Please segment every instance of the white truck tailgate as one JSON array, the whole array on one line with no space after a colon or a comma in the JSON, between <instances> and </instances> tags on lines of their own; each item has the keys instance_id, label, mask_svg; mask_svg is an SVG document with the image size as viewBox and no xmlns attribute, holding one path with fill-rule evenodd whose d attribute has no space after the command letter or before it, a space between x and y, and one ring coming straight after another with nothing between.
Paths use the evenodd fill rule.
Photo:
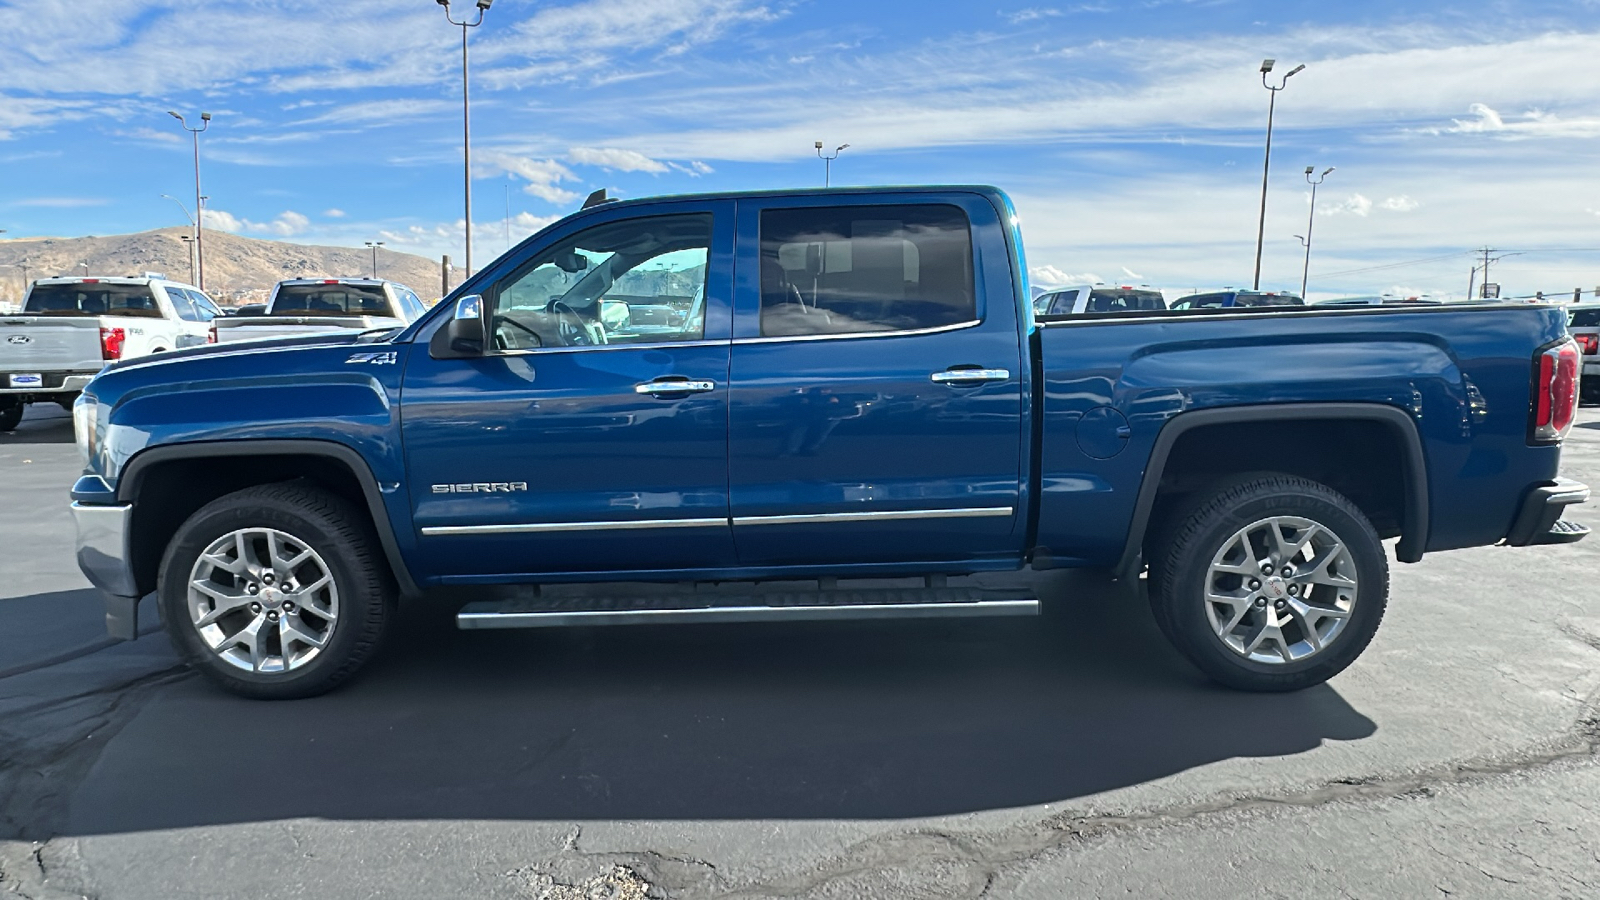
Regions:
<instances>
[{"instance_id":1,"label":"white truck tailgate","mask_svg":"<svg viewBox=\"0 0 1600 900\"><path fill-rule=\"evenodd\" d=\"M103 367L100 320L94 317L24 316L0 316L0 375L16 373L75 372L95 372ZM7 387L6 378L0 377L0 388Z\"/></svg>"}]
</instances>

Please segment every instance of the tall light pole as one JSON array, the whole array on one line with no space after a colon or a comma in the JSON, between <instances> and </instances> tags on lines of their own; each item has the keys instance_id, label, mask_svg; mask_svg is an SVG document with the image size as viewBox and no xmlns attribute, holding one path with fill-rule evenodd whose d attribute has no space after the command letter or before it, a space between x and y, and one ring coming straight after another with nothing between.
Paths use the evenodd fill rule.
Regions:
<instances>
[{"instance_id":1,"label":"tall light pole","mask_svg":"<svg viewBox=\"0 0 1600 900\"><path fill-rule=\"evenodd\" d=\"M90 272L90 267L88 261L82 261L76 265L82 268L84 277L87 278Z\"/></svg>"},{"instance_id":2,"label":"tall light pole","mask_svg":"<svg viewBox=\"0 0 1600 900\"><path fill-rule=\"evenodd\" d=\"M1253 289L1259 291L1261 263L1264 238L1264 225L1270 164L1272 130L1276 93L1284 89L1289 78L1303 70L1306 66L1300 65L1284 75L1279 85L1274 88L1268 81L1268 74L1274 69L1275 59L1264 59L1260 69L1263 85L1270 93L1262 192Z\"/></svg>"},{"instance_id":3,"label":"tall light pole","mask_svg":"<svg viewBox=\"0 0 1600 900\"><path fill-rule=\"evenodd\" d=\"M844 149L848 149L851 145L847 143L839 146L833 151L832 155L825 155L823 151L824 145L822 141L816 141L815 146L816 152L819 158L825 161L825 187L831 187L831 163L839 157Z\"/></svg>"},{"instance_id":4,"label":"tall light pole","mask_svg":"<svg viewBox=\"0 0 1600 900\"><path fill-rule=\"evenodd\" d=\"M166 193L159 196L170 200L180 207L191 226L191 234L179 238L188 246L190 274L190 283L198 286L198 281L196 267L196 247L197 235L195 231L197 227L197 218L190 214L188 208L176 198Z\"/></svg>"},{"instance_id":5,"label":"tall light pole","mask_svg":"<svg viewBox=\"0 0 1600 900\"><path fill-rule=\"evenodd\" d=\"M190 283L193 284L197 281L196 274L196 266L195 241L193 235L180 235L180 239L186 246L188 251L190 274Z\"/></svg>"},{"instance_id":6,"label":"tall light pole","mask_svg":"<svg viewBox=\"0 0 1600 900\"><path fill-rule=\"evenodd\" d=\"M1307 181L1312 187L1310 210L1306 235L1301 239L1305 249L1305 259L1303 267L1302 286L1300 296L1302 300L1306 300L1306 295L1311 247L1313 235L1317 188L1335 168L1329 167L1313 180L1315 166L1308 166L1305 170L1305 176Z\"/></svg>"},{"instance_id":7,"label":"tall light pole","mask_svg":"<svg viewBox=\"0 0 1600 900\"><path fill-rule=\"evenodd\" d=\"M481 24L487 10L491 7L493 0L475 0L476 19L457 21L450 13L450 0L435 0L444 9L448 22L462 28L463 118L464 185L465 215L465 265L468 276L472 271L472 183L470 152L470 117L468 39L468 30Z\"/></svg>"},{"instance_id":8,"label":"tall light pole","mask_svg":"<svg viewBox=\"0 0 1600 900\"><path fill-rule=\"evenodd\" d=\"M366 241L366 246L371 249L372 257L372 277L376 280L378 276L377 259L377 248L385 245L384 241Z\"/></svg>"},{"instance_id":9,"label":"tall light pole","mask_svg":"<svg viewBox=\"0 0 1600 900\"><path fill-rule=\"evenodd\" d=\"M193 145L196 201L195 216L196 274L195 285L203 291L205 286L204 281L203 224L199 146L199 134L207 130L212 117L208 111L200 114L201 124L198 128L188 126L185 117L176 111L169 111L169 115L177 119L185 130L190 132L193 138Z\"/></svg>"}]
</instances>

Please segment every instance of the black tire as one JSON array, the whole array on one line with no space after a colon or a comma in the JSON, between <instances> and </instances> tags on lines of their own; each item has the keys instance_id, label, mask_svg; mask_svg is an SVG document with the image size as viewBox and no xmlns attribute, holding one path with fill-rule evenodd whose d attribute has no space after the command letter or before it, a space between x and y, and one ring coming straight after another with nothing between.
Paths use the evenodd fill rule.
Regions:
<instances>
[{"instance_id":1,"label":"black tire","mask_svg":"<svg viewBox=\"0 0 1600 900\"><path fill-rule=\"evenodd\" d=\"M1350 665L1367 647L1381 622L1388 596L1388 559L1380 538L1364 514L1344 496L1320 483L1289 475L1265 475L1222 485L1185 504L1181 520L1168 530L1150 563L1150 600L1158 625L1177 649L1208 677L1230 688L1258 692L1294 691L1321 684ZM1208 620L1205 596L1213 560L1240 530L1274 516L1290 516L1314 522L1336 535L1348 552L1358 586L1354 604L1340 631L1316 653L1289 661L1269 663L1252 660L1226 645ZM1303 634L1301 625L1290 626L1291 634Z\"/></svg>"},{"instance_id":2,"label":"black tire","mask_svg":"<svg viewBox=\"0 0 1600 900\"><path fill-rule=\"evenodd\" d=\"M13 403L0 409L0 432L10 432L15 430L19 425L24 413L25 407L20 403Z\"/></svg>"},{"instance_id":3,"label":"black tire","mask_svg":"<svg viewBox=\"0 0 1600 900\"><path fill-rule=\"evenodd\" d=\"M396 603L396 589L366 512L336 496L299 481L248 488L217 499L193 514L178 530L164 554L158 584L158 597L167 631L186 661L229 692L255 699L299 699L327 693L354 675L378 649ZM312 659L287 671L267 673L236 668L208 646L193 621L188 604L189 578L198 559L214 541L238 530L267 527L291 536L318 553L338 592L338 617L323 637L327 641Z\"/></svg>"}]
</instances>

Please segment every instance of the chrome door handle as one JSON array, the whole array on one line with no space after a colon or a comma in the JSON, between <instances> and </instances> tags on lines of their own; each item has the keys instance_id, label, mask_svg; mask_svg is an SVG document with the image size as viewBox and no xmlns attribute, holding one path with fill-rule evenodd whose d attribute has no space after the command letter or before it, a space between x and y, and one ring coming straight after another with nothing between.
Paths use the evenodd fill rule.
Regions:
<instances>
[{"instance_id":1,"label":"chrome door handle","mask_svg":"<svg viewBox=\"0 0 1600 900\"><path fill-rule=\"evenodd\" d=\"M658 379L653 381L635 385L635 393L642 395L659 395L704 393L717 389L714 381L693 381L685 379Z\"/></svg>"},{"instance_id":2,"label":"chrome door handle","mask_svg":"<svg viewBox=\"0 0 1600 900\"><path fill-rule=\"evenodd\" d=\"M940 372L933 373L930 377L933 382L943 384L972 384L1005 381L1011 379L1011 373L1005 369L951 369Z\"/></svg>"}]
</instances>

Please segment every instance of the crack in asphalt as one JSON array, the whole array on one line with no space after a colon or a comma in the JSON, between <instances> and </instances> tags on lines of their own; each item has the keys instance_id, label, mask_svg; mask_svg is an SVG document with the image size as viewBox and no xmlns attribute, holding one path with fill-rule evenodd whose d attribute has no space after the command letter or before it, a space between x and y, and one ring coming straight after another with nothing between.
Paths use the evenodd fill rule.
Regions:
<instances>
[{"instance_id":1,"label":"crack in asphalt","mask_svg":"<svg viewBox=\"0 0 1600 900\"><path fill-rule=\"evenodd\" d=\"M1185 826L1204 821L1256 813L1271 815L1338 804L1431 798L1442 788L1478 784L1506 775L1531 772L1567 764L1591 764L1600 759L1600 714L1590 712L1558 739L1538 749L1435 766L1406 776L1339 779L1311 788L1271 794L1228 796L1182 805L1138 811L1086 815L1066 813L991 834L967 834L945 829L922 829L869 838L832 859L790 876L735 885L709 861L688 857L672 857L653 851L586 854L576 846L582 831L571 832L561 852L536 870L547 873L550 865L578 865L591 874L597 865L624 866L642 875L664 897L718 900L791 900L828 897L905 896L961 900L988 898L1002 872L1036 860L1047 853L1081 848L1133 833ZM1468 862L1454 860L1498 881L1512 881Z\"/></svg>"}]
</instances>

